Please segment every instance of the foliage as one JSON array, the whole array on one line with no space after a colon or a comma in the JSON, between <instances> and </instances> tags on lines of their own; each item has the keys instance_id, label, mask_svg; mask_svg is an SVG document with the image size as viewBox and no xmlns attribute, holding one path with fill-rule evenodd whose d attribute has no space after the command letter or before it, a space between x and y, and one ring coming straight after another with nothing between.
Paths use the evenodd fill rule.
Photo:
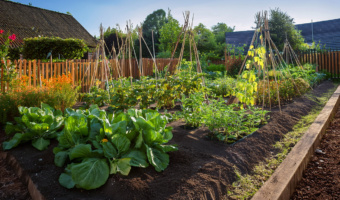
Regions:
<instances>
[{"instance_id":1,"label":"foliage","mask_svg":"<svg viewBox=\"0 0 340 200\"><path fill-rule=\"evenodd\" d=\"M55 165L61 167L68 163L64 173L60 175L59 180L60 184L67 188L71 188L76 187L88 190L97 188L103 185L111 174L115 174L119 173L126 176L128 175L132 167L138 167L147 168L150 164L159 172L165 170L169 163L169 156L166 152L178 150L175 145L165 145L172 138L171 127L166 127L168 120L168 116L160 115L157 111L149 110L137 110L131 109L124 113L107 115L104 111L99 110L97 106L91 106L89 110L83 111L79 110L75 111L71 109L66 109L67 117L65 120L65 128L58 137L59 145L54 149L55 157Z\"/></svg>"},{"instance_id":2,"label":"foliage","mask_svg":"<svg viewBox=\"0 0 340 200\"><path fill-rule=\"evenodd\" d=\"M283 49L285 40L286 40L286 35L290 44L294 50L298 49L303 48L304 44L304 39L301 35L300 31L296 30L294 25L293 18L292 18L286 13L285 13L278 8L275 8L270 10L269 25L271 37L273 41L280 50Z\"/></svg>"},{"instance_id":3,"label":"foliage","mask_svg":"<svg viewBox=\"0 0 340 200\"><path fill-rule=\"evenodd\" d=\"M3 40L3 43L4 44L0 45L0 71L3 71L3 74L0 74L0 80L4 81L8 81L10 82L15 76L16 78L16 72L15 67L11 62L9 63L6 61L10 59L9 54L11 52L11 48L10 47L12 42L16 39L16 35L14 34L11 35L9 32L6 34L4 34L4 31L0 29L0 40Z\"/></svg>"},{"instance_id":4,"label":"foliage","mask_svg":"<svg viewBox=\"0 0 340 200\"><path fill-rule=\"evenodd\" d=\"M254 70L249 70L251 71L243 71L241 78L238 79L236 85L236 87L233 92L233 95L237 97L241 103L248 105L252 105L252 107L255 103L256 94L257 90L257 86L256 78ZM240 107L243 108L243 105Z\"/></svg>"},{"instance_id":5,"label":"foliage","mask_svg":"<svg viewBox=\"0 0 340 200\"><path fill-rule=\"evenodd\" d=\"M248 107L247 109L243 109L239 110L237 105L234 104L228 105L225 104L222 98L218 100L212 99L209 104L206 108L204 112L204 124L208 127L211 132L211 136L223 141L230 143L234 142L254 132L262 125L266 124L267 122L266 114L268 111L253 107Z\"/></svg>"},{"instance_id":6,"label":"foliage","mask_svg":"<svg viewBox=\"0 0 340 200\"><path fill-rule=\"evenodd\" d=\"M259 81L258 88L258 94L256 100L258 104L262 104L263 102L263 98L264 96L264 101L266 106L268 106L270 102L271 105L277 105L279 104L277 91L278 88L279 92L280 102L284 102L291 101L293 98L298 97L304 94L310 87L310 85L304 79L300 78L295 78L297 79L286 79L278 80L276 84L276 82L272 80L268 82L263 80ZM268 94L268 93L270 93L270 98Z\"/></svg>"},{"instance_id":7,"label":"foliage","mask_svg":"<svg viewBox=\"0 0 340 200\"><path fill-rule=\"evenodd\" d=\"M212 31L215 36L216 42L219 44L225 44L226 40L225 39L225 33L229 32L233 32L235 28L236 27L230 28L232 27L227 26L227 24L223 23L219 23L221 22L218 23L212 27Z\"/></svg>"},{"instance_id":8,"label":"foliage","mask_svg":"<svg viewBox=\"0 0 340 200\"><path fill-rule=\"evenodd\" d=\"M162 27L166 22L166 13L163 9L159 9L148 15L142 24L143 38L144 38L147 45L151 50L153 45L152 40L152 32L153 32L155 51L155 52L159 52L159 48L160 40L159 42L160 34L160 30ZM151 57L149 52L148 52L147 48L143 42L142 49L142 56L145 57Z\"/></svg>"},{"instance_id":9,"label":"foliage","mask_svg":"<svg viewBox=\"0 0 340 200\"><path fill-rule=\"evenodd\" d=\"M188 126L197 127L203 125L208 127L211 132L209 137L215 138L230 143L234 142L252 133L258 129L258 127L266 123L266 115L267 111L252 107L248 107L247 109L238 109L238 105L234 104L230 105L226 105L223 98L217 99L210 99L208 104L204 99L204 93L193 93L187 99L183 95L182 102L182 112L177 113L177 117L184 119L184 120Z\"/></svg>"},{"instance_id":10,"label":"foliage","mask_svg":"<svg viewBox=\"0 0 340 200\"><path fill-rule=\"evenodd\" d=\"M130 84L127 78L120 78L120 79L116 81L112 80L109 84L110 98L110 105L113 110L117 112L118 111L123 111L129 108L136 106L138 102L133 85Z\"/></svg>"},{"instance_id":11,"label":"foliage","mask_svg":"<svg viewBox=\"0 0 340 200\"><path fill-rule=\"evenodd\" d=\"M166 21L166 23L160 28L159 33L160 37L159 38L160 45L159 46L159 50L162 52L170 52L172 53L174 49L179 35L181 31L181 28L179 23L178 20L174 19L169 10L168 13ZM170 53L170 55L168 58L172 55Z\"/></svg>"},{"instance_id":12,"label":"foliage","mask_svg":"<svg viewBox=\"0 0 340 200\"><path fill-rule=\"evenodd\" d=\"M225 65L223 64L211 64L205 69L208 71L214 72L217 71L223 72L226 71Z\"/></svg>"},{"instance_id":13,"label":"foliage","mask_svg":"<svg viewBox=\"0 0 340 200\"><path fill-rule=\"evenodd\" d=\"M37 86L37 87L33 86L31 82L29 84L30 78L26 76L23 76L14 80L12 89L10 93L11 93L15 96L19 95L18 98L21 101L19 105L23 105L29 107L36 106L42 102L46 103L57 109L63 110L64 112L65 108L73 106L78 98L78 92L81 87L73 87L72 82L72 78L71 74L66 75L65 74L47 79L41 78L42 82L41 87Z\"/></svg>"},{"instance_id":14,"label":"foliage","mask_svg":"<svg viewBox=\"0 0 340 200\"><path fill-rule=\"evenodd\" d=\"M214 34L207 28L201 23L195 27L194 28L194 32L196 33L195 37L196 45L197 43L197 48L200 53L204 53L215 52L216 48L217 50L217 45ZM211 59L211 56L209 56L208 59Z\"/></svg>"},{"instance_id":15,"label":"foliage","mask_svg":"<svg viewBox=\"0 0 340 200\"><path fill-rule=\"evenodd\" d=\"M202 124L203 118L203 116L201 112L203 111L202 108L204 100L204 95L202 92L199 92L195 93L189 94L188 98L184 95L182 95L181 103L182 111L177 113L177 117L182 119L186 122L187 126L194 127L198 127Z\"/></svg>"},{"instance_id":16,"label":"foliage","mask_svg":"<svg viewBox=\"0 0 340 200\"><path fill-rule=\"evenodd\" d=\"M181 98L181 94L187 95L193 92L196 92L203 89L202 80L201 78L204 74L196 74L193 63L183 60L181 67L176 75L172 75L165 77L152 78L144 77L132 84L125 78L110 81L109 85L110 91L110 105L114 111L122 111L137 106L139 102L140 108L148 108L152 103L157 102L157 108L173 108L176 100Z\"/></svg>"},{"instance_id":17,"label":"foliage","mask_svg":"<svg viewBox=\"0 0 340 200\"><path fill-rule=\"evenodd\" d=\"M57 131L61 128L64 119L60 110L56 110L46 104L41 103L41 108L33 107L28 108L26 107L18 107L21 117L16 118L16 124L14 125L11 123L7 123L6 128L6 133L11 134L15 133L12 139L8 141L3 143L3 149L8 150L13 148L17 146L21 143L31 141L33 147L41 151L47 148L50 143L50 139L57 137Z\"/></svg>"},{"instance_id":18,"label":"foliage","mask_svg":"<svg viewBox=\"0 0 340 200\"><path fill-rule=\"evenodd\" d=\"M126 35L124 34L120 31L114 28L111 28L109 27L105 30L104 35L104 40L107 47L106 49L105 47L106 55L112 54L110 53L113 52L119 53L119 46L120 48L123 44L123 42L126 38Z\"/></svg>"},{"instance_id":19,"label":"foliage","mask_svg":"<svg viewBox=\"0 0 340 200\"><path fill-rule=\"evenodd\" d=\"M60 55L65 59L79 59L83 57L84 53L88 51L88 48L84 41L80 39L76 39L72 38L64 39L57 37L37 37L33 38L25 38L23 48L23 54L26 59L46 59L48 54L51 52L54 58Z\"/></svg>"},{"instance_id":20,"label":"foliage","mask_svg":"<svg viewBox=\"0 0 340 200\"><path fill-rule=\"evenodd\" d=\"M103 89L98 86L100 83L95 84L97 85L91 87L89 93L85 93L81 94L81 101L85 102L87 107L88 107L91 105L95 104L99 106L103 106L109 102L109 95L108 91Z\"/></svg>"},{"instance_id":21,"label":"foliage","mask_svg":"<svg viewBox=\"0 0 340 200\"><path fill-rule=\"evenodd\" d=\"M217 96L221 96L225 97L229 96L233 93L234 89L236 86L236 79L230 77L224 76L224 77L213 79L215 80L207 80L206 85L206 86L210 91L212 93Z\"/></svg>"}]
</instances>

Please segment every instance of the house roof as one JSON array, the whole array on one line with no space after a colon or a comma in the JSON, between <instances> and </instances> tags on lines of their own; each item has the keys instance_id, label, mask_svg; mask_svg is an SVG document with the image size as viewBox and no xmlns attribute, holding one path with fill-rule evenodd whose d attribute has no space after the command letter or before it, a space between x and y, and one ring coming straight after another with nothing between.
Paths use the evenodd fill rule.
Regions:
<instances>
[{"instance_id":1,"label":"house roof","mask_svg":"<svg viewBox=\"0 0 340 200\"><path fill-rule=\"evenodd\" d=\"M311 44L314 40L318 45L319 41L322 48L325 45L326 48L336 49L340 49L340 19L335 19L331 20L310 23L302 24L295 25L296 29L301 30L301 35L305 38L305 42ZM226 43L231 44L237 46L241 46L245 44L249 46L254 33L254 30L250 31L228 32L225 34L226 38Z\"/></svg>"},{"instance_id":2,"label":"house roof","mask_svg":"<svg viewBox=\"0 0 340 200\"><path fill-rule=\"evenodd\" d=\"M226 35L226 43L237 47L242 46L245 44L246 44L246 47L249 47L254 34L254 31L239 31L237 32L228 32L224 35Z\"/></svg>"},{"instance_id":3,"label":"house roof","mask_svg":"<svg viewBox=\"0 0 340 200\"><path fill-rule=\"evenodd\" d=\"M16 42L13 46L20 46L24 38L42 36L53 37L51 36L58 37L65 39L68 38L72 38L83 39L89 47L96 47L96 41L78 21L71 15L43 9L9 1L0 0L0 11L1 15L0 20L0 28L6 32L14 33L17 37Z\"/></svg>"},{"instance_id":4,"label":"house roof","mask_svg":"<svg viewBox=\"0 0 340 200\"><path fill-rule=\"evenodd\" d=\"M331 20L317 22L314 22L302 24L295 25L296 29L301 30L301 35L305 38L305 42L308 43L312 43L313 41L317 44L320 40L320 44L323 46L324 44L327 48L336 49L340 49L340 19L335 19Z\"/></svg>"}]
</instances>

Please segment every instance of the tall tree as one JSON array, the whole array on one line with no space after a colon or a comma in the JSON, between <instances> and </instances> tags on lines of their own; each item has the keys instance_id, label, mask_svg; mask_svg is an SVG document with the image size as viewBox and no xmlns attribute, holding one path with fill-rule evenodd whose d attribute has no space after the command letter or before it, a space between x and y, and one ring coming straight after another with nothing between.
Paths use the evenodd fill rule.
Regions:
<instances>
[{"instance_id":1,"label":"tall tree","mask_svg":"<svg viewBox=\"0 0 340 200\"><path fill-rule=\"evenodd\" d=\"M218 22L220 23L215 24L217 25L212 26L212 31L215 36L216 42L220 44L222 44L226 43L225 38L225 33L228 32L233 32L235 28L235 27L232 28L228 26L226 25L228 24L222 23Z\"/></svg>"},{"instance_id":2,"label":"tall tree","mask_svg":"<svg viewBox=\"0 0 340 200\"><path fill-rule=\"evenodd\" d=\"M274 43L275 43L279 50L283 50L285 39L286 41L286 36L291 45L294 50L298 49L302 47L304 43L304 38L301 36L300 31L296 30L294 24L294 19L292 18L286 13L277 8L270 10L269 25L269 26L271 37Z\"/></svg>"},{"instance_id":3,"label":"tall tree","mask_svg":"<svg viewBox=\"0 0 340 200\"><path fill-rule=\"evenodd\" d=\"M173 51L179 35L181 31L181 28L179 23L178 20L174 19L172 15L171 16L171 12L169 9L167 17L166 22L162 27L160 30L160 34L159 43L160 41L159 50L161 51L160 54L165 55L163 56L169 57Z\"/></svg>"},{"instance_id":4,"label":"tall tree","mask_svg":"<svg viewBox=\"0 0 340 200\"><path fill-rule=\"evenodd\" d=\"M159 9L148 15L142 24L143 29L143 36L147 44L151 51L153 51L152 44L153 46L152 39L152 31L153 33L154 42L155 48L155 52L158 52L160 41L159 43L160 30L162 26L166 23L166 13L163 9ZM150 54L144 44L142 50L143 57L151 57Z\"/></svg>"},{"instance_id":5,"label":"tall tree","mask_svg":"<svg viewBox=\"0 0 340 200\"><path fill-rule=\"evenodd\" d=\"M107 56L111 54L112 55L113 50L114 52L113 47L115 50L117 54L119 50L119 45L120 47L123 43L124 40L125 42L126 35L121 32L118 30L117 29L108 27L105 31L104 34L104 40L106 44L107 48L105 48L106 54Z\"/></svg>"}]
</instances>

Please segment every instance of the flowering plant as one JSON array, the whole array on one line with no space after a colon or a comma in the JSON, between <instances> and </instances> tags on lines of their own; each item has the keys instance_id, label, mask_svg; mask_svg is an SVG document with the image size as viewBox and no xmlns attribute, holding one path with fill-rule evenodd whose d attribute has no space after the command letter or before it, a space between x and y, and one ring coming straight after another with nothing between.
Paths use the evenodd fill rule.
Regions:
<instances>
[{"instance_id":1,"label":"flowering plant","mask_svg":"<svg viewBox=\"0 0 340 200\"><path fill-rule=\"evenodd\" d=\"M5 69L4 72L3 76L2 78L0 73L0 79L3 81L9 81L16 77L16 72L15 67L11 62L7 62L7 60L9 60L8 54L10 46L11 43L16 39L16 35L14 34L10 35L9 33L5 34L4 35L4 30L0 30L0 41L3 41L3 43L4 44L0 45L0 60L1 58L0 67L1 69Z\"/></svg>"}]
</instances>

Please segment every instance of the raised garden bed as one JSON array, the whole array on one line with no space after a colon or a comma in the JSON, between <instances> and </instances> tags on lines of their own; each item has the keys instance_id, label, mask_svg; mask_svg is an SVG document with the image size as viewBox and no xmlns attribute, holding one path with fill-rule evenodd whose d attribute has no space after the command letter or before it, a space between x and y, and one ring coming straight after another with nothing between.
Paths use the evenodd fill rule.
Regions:
<instances>
[{"instance_id":1,"label":"raised garden bed","mask_svg":"<svg viewBox=\"0 0 340 200\"><path fill-rule=\"evenodd\" d=\"M311 160L306 169L303 176L301 181L298 183L297 188L291 198L292 200L301 199L340 199L340 147L340 109L338 108L337 112L333 119L322 140L320 145L316 148L319 149L312 155Z\"/></svg>"},{"instance_id":2,"label":"raised garden bed","mask_svg":"<svg viewBox=\"0 0 340 200\"><path fill-rule=\"evenodd\" d=\"M59 174L65 169L56 167L53 160L55 155L51 152L57 143L53 141L48 149L41 152L35 149L29 144L22 145L7 152L7 156L13 156L22 171L23 180L32 180L36 188L30 186L30 193L34 199L148 199L221 199L227 195L227 188L236 180L235 167L242 173L250 173L252 169L258 162L263 161L271 155L277 153L273 145L277 141L294 126L300 118L308 113L317 102L305 96L294 100L291 104L284 105L281 113L277 110L273 109L271 113L269 123L250 136L232 145L225 144L217 141L212 141L206 138L208 130L204 128L189 130L182 128L185 123L178 121L173 122L168 125L174 127L173 131L174 137L170 143L178 144L179 151L169 153L170 157L170 164L164 172L159 173L150 167L146 169L133 168L128 177L117 175L111 176L104 186L98 189L89 191L77 189L66 189L58 183ZM310 92L315 96L320 96L330 88L334 87L333 83L326 81ZM1 142L5 140L4 133L1 133ZM13 162L8 164L17 165Z\"/></svg>"}]
</instances>

